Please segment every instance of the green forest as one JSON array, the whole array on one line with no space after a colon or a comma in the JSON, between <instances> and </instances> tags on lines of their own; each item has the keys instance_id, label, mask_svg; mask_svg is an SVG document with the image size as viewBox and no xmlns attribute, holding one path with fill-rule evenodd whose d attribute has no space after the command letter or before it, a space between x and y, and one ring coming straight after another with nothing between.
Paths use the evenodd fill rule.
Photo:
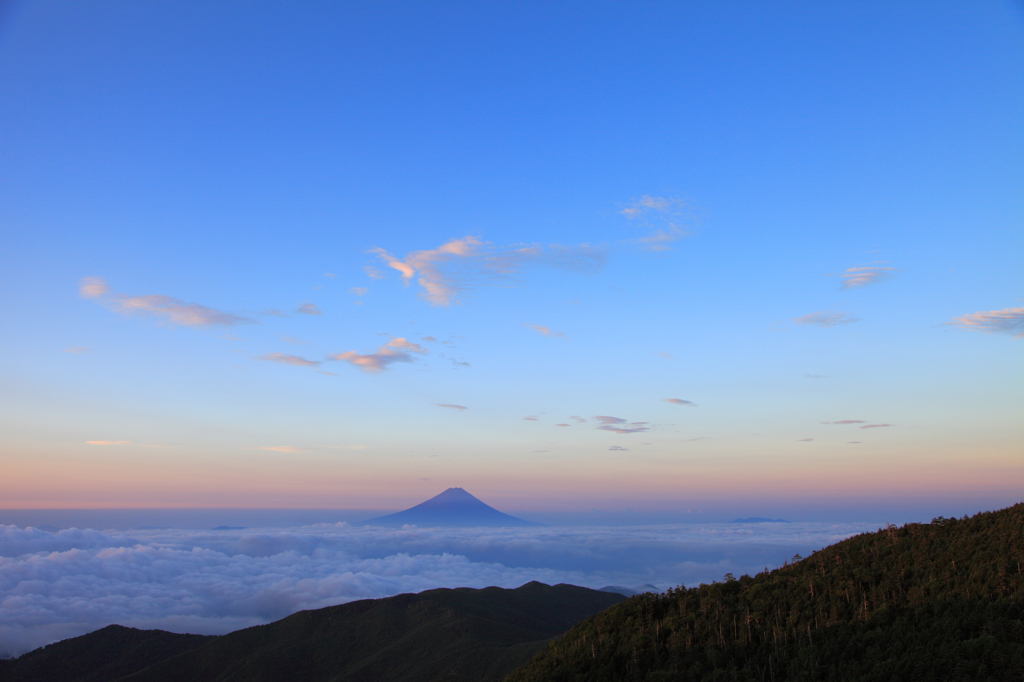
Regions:
<instances>
[{"instance_id":1,"label":"green forest","mask_svg":"<svg viewBox=\"0 0 1024 682\"><path fill-rule=\"evenodd\" d=\"M936 518L929 524L914 523L857 536L753 577L726 575L723 582L636 596L579 623L506 678L506 682L546 681L559 682L779 681L938 680L1024 680L1024 502L1004 510L960 518Z\"/></svg>"}]
</instances>

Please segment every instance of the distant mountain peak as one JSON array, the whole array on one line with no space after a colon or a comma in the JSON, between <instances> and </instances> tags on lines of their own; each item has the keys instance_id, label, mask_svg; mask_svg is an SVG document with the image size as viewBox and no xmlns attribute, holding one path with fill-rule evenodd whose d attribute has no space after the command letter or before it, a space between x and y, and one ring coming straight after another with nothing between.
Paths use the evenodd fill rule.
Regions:
<instances>
[{"instance_id":1,"label":"distant mountain peak","mask_svg":"<svg viewBox=\"0 0 1024 682\"><path fill-rule=\"evenodd\" d=\"M397 527L412 525L423 527L514 527L542 525L523 520L503 513L491 507L460 487L453 487L415 506L400 512L363 521L358 525L371 525Z\"/></svg>"}]
</instances>

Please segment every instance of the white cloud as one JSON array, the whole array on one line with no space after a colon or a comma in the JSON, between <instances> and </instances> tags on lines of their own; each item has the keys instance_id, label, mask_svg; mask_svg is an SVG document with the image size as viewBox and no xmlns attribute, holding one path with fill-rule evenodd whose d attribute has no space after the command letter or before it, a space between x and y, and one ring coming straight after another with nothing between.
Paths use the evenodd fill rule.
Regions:
<instances>
[{"instance_id":1,"label":"white cloud","mask_svg":"<svg viewBox=\"0 0 1024 682\"><path fill-rule=\"evenodd\" d=\"M363 296L368 293L369 289L365 287L353 287L349 289L350 293L356 296Z\"/></svg>"},{"instance_id":2,"label":"white cloud","mask_svg":"<svg viewBox=\"0 0 1024 682\"><path fill-rule=\"evenodd\" d=\"M312 315L321 315L322 311L313 303L306 303L301 305L297 308L295 312L299 314Z\"/></svg>"},{"instance_id":3,"label":"white cloud","mask_svg":"<svg viewBox=\"0 0 1024 682\"><path fill-rule=\"evenodd\" d=\"M998 310L978 312L956 318L947 324L965 329L993 333L1003 333L1010 334L1017 338L1024 338L1024 307L1000 309Z\"/></svg>"},{"instance_id":4,"label":"white cloud","mask_svg":"<svg viewBox=\"0 0 1024 682\"><path fill-rule=\"evenodd\" d=\"M546 337L556 337L565 338L565 334L561 332L555 332L545 326L523 323L523 326L532 329L537 332Z\"/></svg>"},{"instance_id":5,"label":"white cloud","mask_svg":"<svg viewBox=\"0 0 1024 682\"><path fill-rule=\"evenodd\" d=\"M532 580L588 586L654 584L660 588L722 579L723 573L753 573L781 563L796 552L804 554L870 528L862 524L769 524L778 528L692 523L662 526L609 528L393 529L355 527L345 524L320 524L298 528L207 532L169 529L123 533L73 529L50 533L35 529L0 525L0 655L16 655L59 639L80 635L110 624L208 634L218 634L279 619L297 611L441 587L516 587Z\"/></svg>"},{"instance_id":6,"label":"white cloud","mask_svg":"<svg viewBox=\"0 0 1024 682\"><path fill-rule=\"evenodd\" d=\"M618 211L624 216L651 231L646 235L632 241L651 251L665 251L671 249L670 244L688 235L688 226L694 221L694 215L686 201L676 197L669 198L645 195Z\"/></svg>"},{"instance_id":7,"label":"white cloud","mask_svg":"<svg viewBox=\"0 0 1024 682\"><path fill-rule=\"evenodd\" d=\"M643 432L650 430L649 422L628 422L625 419L611 416L596 416L593 418L602 424L595 429L608 431L620 434L627 434Z\"/></svg>"},{"instance_id":8,"label":"white cloud","mask_svg":"<svg viewBox=\"0 0 1024 682\"><path fill-rule=\"evenodd\" d=\"M690 401L676 398L668 398L662 400L675 405L686 406L696 406L696 404Z\"/></svg>"},{"instance_id":9,"label":"white cloud","mask_svg":"<svg viewBox=\"0 0 1024 682\"><path fill-rule=\"evenodd\" d=\"M98 277L84 277L79 282L79 295L83 298L96 298L101 297L109 293L109 287L103 279Z\"/></svg>"},{"instance_id":10,"label":"white cloud","mask_svg":"<svg viewBox=\"0 0 1024 682\"><path fill-rule=\"evenodd\" d=\"M281 353L270 353L265 355L256 357L256 359L295 366L308 367L318 366L320 363L319 361L309 360L303 357Z\"/></svg>"},{"instance_id":11,"label":"white cloud","mask_svg":"<svg viewBox=\"0 0 1024 682\"><path fill-rule=\"evenodd\" d=\"M594 270L604 264L604 256L601 250L588 245L569 246L555 245L544 247L533 245L518 245L498 248L486 243L473 235L448 241L437 248L412 252L399 259L381 247L369 250L389 267L397 271L407 286L414 279L423 290L421 295L430 305L445 306L459 302L459 297L473 286L512 276L530 262L567 270Z\"/></svg>"},{"instance_id":12,"label":"white cloud","mask_svg":"<svg viewBox=\"0 0 1024 682\"><path fill-rule=\"evenodd\" d=\"M253 320L230 313L216 310L196 303L190 303L162 295L150 295L134 296L122 294L111 294L109 288L101 278L88 277L82 279L79 284L79 294L85 298L102 298L106 304L118 313L127 314L147 314L160 318L165 324L194 327L219 325L230 326L255 322Z\"/></svg>"},{"instance_id":13,"label":"white cloud","mask_svg":"<svg viewBox=\"0 0 1024 682\"><path fill-rule=\"evenodd\" d=\"M360 354L353 351L349 351L328 356L328 360L344 361L354 365L367 372L377 372L382 371L392 364L398 362L411 362L413 358L409 353L427 354L428 350L402 337L396 337L377 349L373 354Z\"/></svg>"},{"instance_id":14,"label":"white cloud","mask_svg":"<svg viewBox=\"0 0 1024 682\"><path fill-rule=\"evenodd\" d=\"M808 325L824 327L829 327L856 322L858 318L849 317L846 313L840 311L832 312L824 311L826 312L816 312L801 316L793 319L793 322L799 325Z\"/></svg>"},{"instance_id":15,"label":"white cloud","mask_svg":"<svg viewBox=\"0 0 1024 682\"><path fill-rule=\"evenodd\" d=\"M843 282L840 289L850 289L886 280L892 278L894 273L899 271L898 269L879 265L868 265L849 268L839 275Z\"/></svg>"}]
</instances>

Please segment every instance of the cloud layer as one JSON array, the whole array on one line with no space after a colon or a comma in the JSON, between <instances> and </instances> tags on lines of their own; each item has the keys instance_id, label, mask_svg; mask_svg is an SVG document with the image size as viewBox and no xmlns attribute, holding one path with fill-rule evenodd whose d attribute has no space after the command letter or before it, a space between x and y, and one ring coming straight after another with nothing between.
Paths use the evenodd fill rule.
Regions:
<instances>
[{"instance_id":1,"label":"cloud layer","mask_svg":"<svg viewBox=\"0 0 1024 682\"><path fill-rule=\"evenodd\" d=\"M732 524L610 528L460 529L386 529L327 524L297 528L202 532L178 530L133 531L129 534L75 529L54 532L0 525L0 656L15 655L62 638L80 635L111 623L184 632L217 634L278 619L299 610L440 587L516 587L531 580L589 586L654 584L660 588L721 579L726 571L738 575L778 564L796 552L805 553L869 528L847 524L793 524L771 529Z\"/></svg>"}]
</instances>

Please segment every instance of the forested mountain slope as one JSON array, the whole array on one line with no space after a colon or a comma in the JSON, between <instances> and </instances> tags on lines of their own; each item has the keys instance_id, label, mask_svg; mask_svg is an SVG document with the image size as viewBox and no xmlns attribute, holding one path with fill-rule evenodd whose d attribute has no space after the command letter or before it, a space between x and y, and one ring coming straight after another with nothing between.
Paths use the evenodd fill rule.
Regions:
<instances>
[{"instance_id":1,"label":"forested mountain slope","mask_svg":"<svg viewBox=\"0 0 1024 682\"><path fill-rule=\"evenodd\" d=\"M1024 668L1024 502L1004 510L956 519L937 518L930 524L908 524L850 538L776 570L689 589L681 587L662 595L639 595L580 623L507 678L507 682L546 681L600 681L830 680L846 682L861 680L1023 680Z\"/></svg>"},{"instance_id":2,"label":"forested mountain slope","mask_svg":"<svg viewBox=\"0 0 1024 682\"><path fill-rule=\"evenodd\" d=\"M110 626L96 632L43 647L11 661L0 661L0 682L294 682L353 682L368 681L411 682L500 680L510 671L527 660L549 640L583 619L623 600L624 596L570 585L550 586L533 581L516 589L439 589L300 612L276 622L211 638Z\"/></svg>"}]
</instances>

